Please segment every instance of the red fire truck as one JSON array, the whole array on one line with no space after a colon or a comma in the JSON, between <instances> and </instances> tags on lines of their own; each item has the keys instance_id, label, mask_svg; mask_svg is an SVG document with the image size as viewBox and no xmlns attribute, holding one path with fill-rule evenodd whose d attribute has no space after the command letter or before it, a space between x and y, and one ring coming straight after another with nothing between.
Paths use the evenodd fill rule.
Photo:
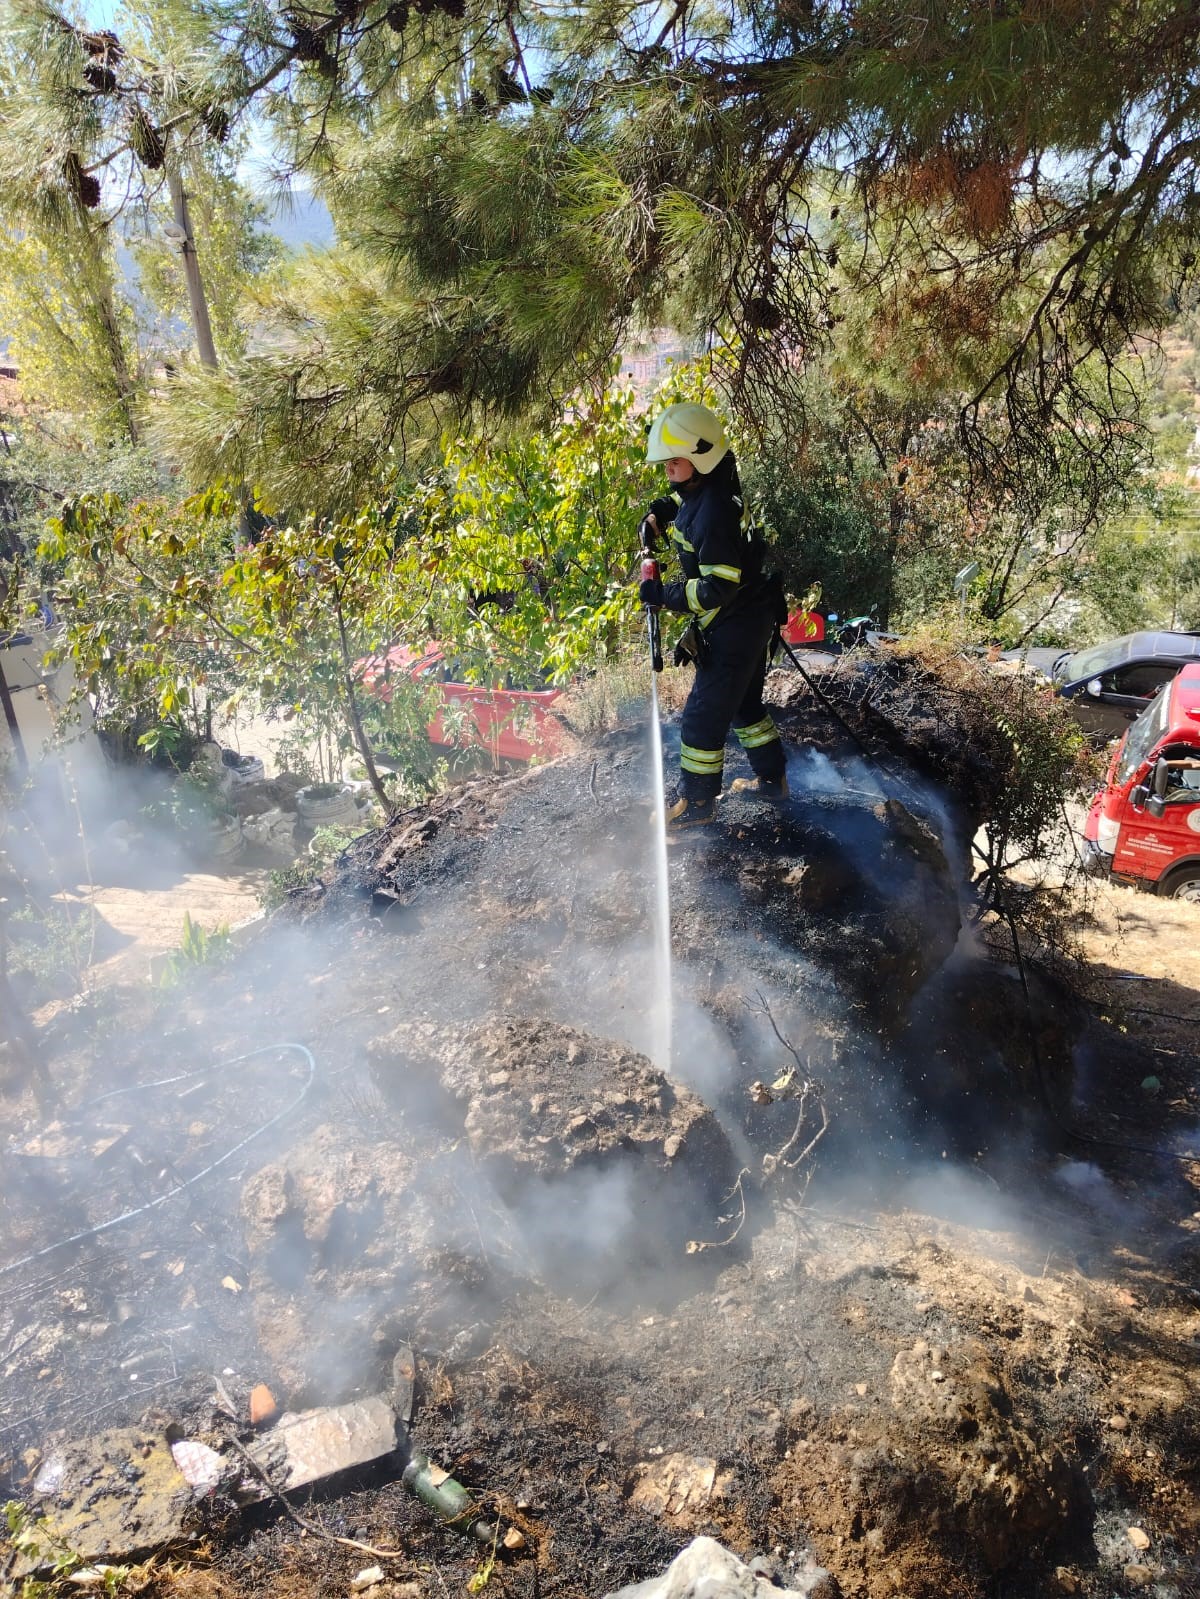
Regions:
<instances>
[{"instance_id":1,"label":"red fire truck","mask_svg":"<svg viewBox=\"0 0 1200 1599\"><path fill-rule=\"evenodd\" d=\"M1184 667L1130 726L1113 754L1106 785L1093 802L1084 830L1085 860L1089 870L1170 897L1200 903L1200 667L1199 663Z\"/></svg>"}]
</instances>

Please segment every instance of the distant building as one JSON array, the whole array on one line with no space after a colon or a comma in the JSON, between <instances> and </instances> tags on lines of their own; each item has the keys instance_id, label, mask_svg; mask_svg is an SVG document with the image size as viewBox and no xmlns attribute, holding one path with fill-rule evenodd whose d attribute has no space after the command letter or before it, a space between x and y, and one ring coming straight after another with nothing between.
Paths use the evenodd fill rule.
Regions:
<instances>
[{"instance_id":1,"label":"distant building","mask_svg":"<svg viewBox=\"0 0 1200 1599\"><path fill-rule=\"evenodd\" d=\"M671 329L655 329L644 339L622 353L618 375L619 381L631 385L640 400L645 401L667 375L672 366L685 364L701 353L699 346L691 345Z\"/></svg>"}]
</instances>

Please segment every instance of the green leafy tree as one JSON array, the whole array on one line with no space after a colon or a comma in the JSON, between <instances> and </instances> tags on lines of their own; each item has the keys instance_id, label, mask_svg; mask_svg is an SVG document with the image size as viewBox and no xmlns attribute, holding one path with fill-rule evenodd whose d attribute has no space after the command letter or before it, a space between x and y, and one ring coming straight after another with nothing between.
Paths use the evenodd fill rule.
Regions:
<instances>
[{"instance_id":1,"label":"green leafy tree","mask_svg":"<svg viewBox=\"0 0 1200 1599\"><path fill-rule=\"evenodd\" d=\"M337 525L306 522L274 529L254 547L234 549L237 502L219 494L179 506L151 503L127 510L112 496L75 502L50 522L39 554L59 570L57 588L69 651L81 680L100 700L102 719L120 727L181 719L194 734L212 699L253 692L266 708L306 716L318 732L338 718L383 804L388 801L362 721L360 686L363 658L390 639L395 587L386 580L393 544L387 515L373 507Z\"/></svg>"},{"instance_id":2,"label":"green leafy tree","mask_svg":"<svg viewBox=\"0 0 1200 1599\"><path fill-rule=\"evenodd\" d=\"M53 573L65 640L81 682L98 698L102 723L129 746L205 735L210 705L250 694L270 713L293 715L344 753L354 749L382 801L388 798L372 754L377 742L415 758L430 711L424 687L395 681L387 714L363 688L372 657L397 640L419 648L433 637L476 681L564 679L616 647L633 618L637 520L657 480L644 463L643 428L628 392L581 404L554 432L492 447L459 439L447 441L440 470L413 486L394 479L349 517L276 519L253 545L237 544L235 499L218 492L176 506L160 499L127 506L110 494L71 502L50 522L38 556Z\"/></svg>"},{"instance_id":3,"label":"green leafy tree","mask_svg":"<svg viewBox=\"0 0 1200 1599\"><path fill-rule=\"evenodd\" d=\"M106 493L66 502L58 516L48 519L37 554L45 569L53 573L56 604L66 634L55 650L71 657L81 689L95 697L98 722L117 746L132 752L141 739L162 726L193 742L207 735L210 701L232 694L241 657L238 626L224 617L218 577L233 553L232 522L228 516L197 514L195 508L152 499L126 507L115 494Z\"/></svg>"},{"instance_id":4,"label":"green leafy tree","mask_svg":"<svg viewBox=\"0 0 1200 1599\"><path fill-rule=\"evenodd\" d=\"M616 646L634 610L629 581L637 556L637 525L646 502L661 488L645 461L644 433L629 390L588 401L582 398L557 428L497 447L457 438L447 446L441 470L405 500L406 524L412 532L398 553L394 571L412 602L407 628L444 640L479 675L495 672L497 660L520 677L540 672L560 682Z\"/></svg>"},{"instance_id":5,"label":"green leafy tree","mask_svg":"<svg viewBox=\"0 0 1200 1599\"><path fill-rule=\"evenodd\" d=\"M1074 590L1074 614L1069 615L1071 634L1085 639L1109 633L1119 634L1143 628L1200 631L1200 497L1193 486L1149 484L1123 515L1105 523Z\"/></svg>"},{"instance_id":6,"label":"green leafy tree","mask_svg":"<svg viewBox=\"0 0 1200 1599\"><path fill-rule=\"evenodd\" d=\"M0 323L11 335L10 350L22 372L22 391L27 403L43 411L68 415L90 442L138 444L141 430L137 331L131 305L119 292L111 236L103 223L94 223L65 200L61 216L43 226L0 213Z\"/></svg>"}]
</instances>

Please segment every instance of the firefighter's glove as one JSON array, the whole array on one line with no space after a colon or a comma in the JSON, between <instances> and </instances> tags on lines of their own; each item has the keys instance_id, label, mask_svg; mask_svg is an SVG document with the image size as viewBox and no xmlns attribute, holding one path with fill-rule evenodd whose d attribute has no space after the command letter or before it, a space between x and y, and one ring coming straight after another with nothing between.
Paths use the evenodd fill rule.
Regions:
<instances>
[{"instance_id":1,"label":"firefighter's glove","mask_svg":"<svg viewBox=\"0 0 1200 1599\"><path fill-rule=\"evenodd\" d=\"M690 664L702 667L708 664L710 652L710 646L707 639L693 621L681 635L675 647L673 658L675 667L684 667Z\"/></svg>"},{"instance_id":2,"label":"firefighter's glove","mask_svg":"<svg viewBox=\"0 0 1200 1599\"><path fill-rule=\"evenodd\" d=\"M648 516L653 518L658 534L665 534L666 529L674 520L679 508L679 503L672 495L666 495L655 499L648 508Z\"/></svg>"},{"instance_id":3,"label":"firefighter's glove","mask_svg":"<svg viewBox=\"0 0 1200 1599\"><path fill-rule=\"evenodd\" d=\"M639 585L639 598L642 605L649 608L661 609L664 603L664 586L661 578L648 578L641 581Z\"/></svg>"}]
</instances>

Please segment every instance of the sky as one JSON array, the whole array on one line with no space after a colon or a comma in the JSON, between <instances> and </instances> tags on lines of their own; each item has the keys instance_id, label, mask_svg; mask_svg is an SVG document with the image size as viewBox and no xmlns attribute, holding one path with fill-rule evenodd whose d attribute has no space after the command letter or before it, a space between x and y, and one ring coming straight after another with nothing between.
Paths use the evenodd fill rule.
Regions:
<instances>
[{"instance_id":1,"label":"sky","mask_svg":"<svg viewBox=\"0 0 1200 1599\"><path fill-rule=\"evenodd\" d=\"M269 229L278 235L289 248L301 249L306 246L325 247L334 241L332 222L324 203L307 192L302 174L293 179L291 198L282 200L269 190L266 180L270 153L252 131L247 157L238 172L242 180L267 207ZM96 29L113 28L118 32L123 7L119 0L81 0L81 11L88 24Z\"/></svg>"}]
</instances>

